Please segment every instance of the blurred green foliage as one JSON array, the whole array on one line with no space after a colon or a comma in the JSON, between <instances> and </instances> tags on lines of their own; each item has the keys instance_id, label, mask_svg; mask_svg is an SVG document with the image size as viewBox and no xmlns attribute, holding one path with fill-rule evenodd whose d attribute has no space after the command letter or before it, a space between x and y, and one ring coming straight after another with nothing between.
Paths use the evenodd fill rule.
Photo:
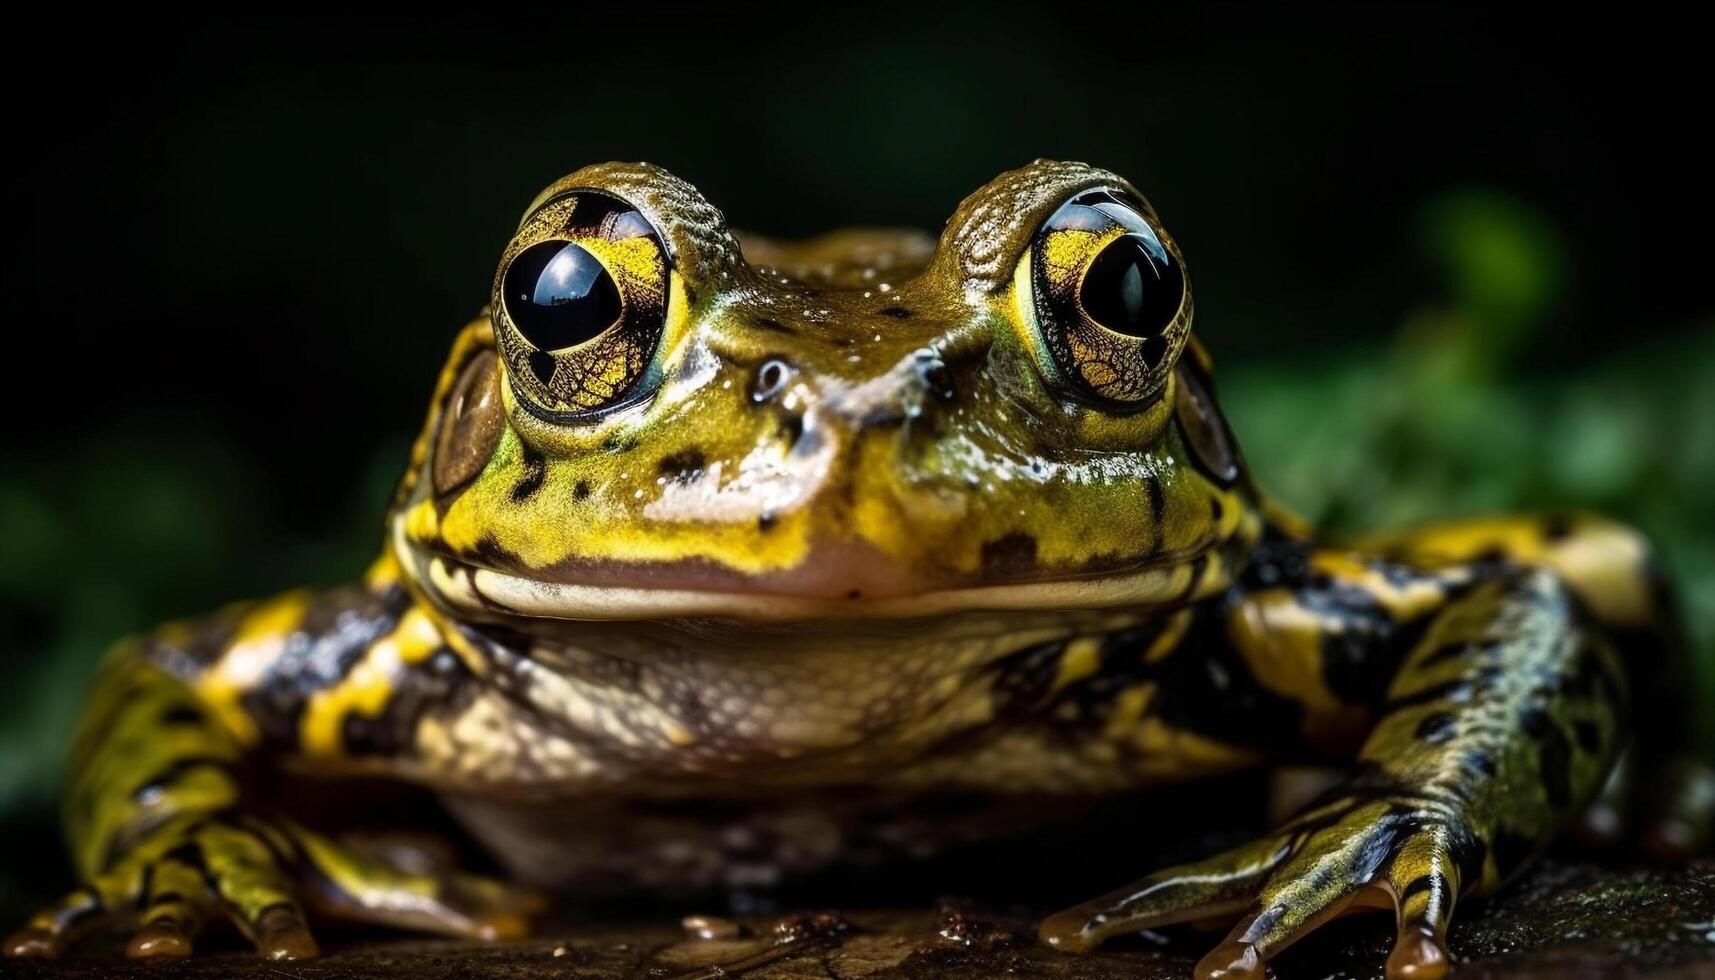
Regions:
<instances>
[{"instance_id":1,"label":"blurred green foliage","mask_svg":"<svg viewBox=\"0 0 1715 980\"><path fill-rule=\"evenodd\" d=\"M1437 275L1440 296L1365 347L1307 351L1293 361L1222 365L1222 395L1260 480L1287 503L1332 529L1363 530L1470 512L1565 506L1595 507L1641 525L1659 543L1685 592L1690 622L1702 652L1715 645L1715 515L1701 503L1715 497L1715 330L1705 324L1601 363L1537 356L1554 349L1555 314L1567 297L1569 262L1551 222L1514 198L1483 187L1449 191L1425 205L1418 234ZM0 625L11 649L0 670L9 704L0 716L0 815L49 800L87 677L103 648L116 637L164 618L194 614L222 602L303 583L330 583L357 573L378 543L381 506L404 455L405 433L379 433L371 471L352 480L351 507L312 532L269 525L290 485L212 427L179 421L134 424L99 433L48 458L7 459L0 476ZM1538 359L1577 366L1548 373L1531 369ZM1707 691L1713 674L1705 657L1702 676Z\"/></svg>"},{"instance_id":2,"label":"blurred green foliage","mask_svg":"<svg viewBox=\"0 0 1715 980\"><path fill-rule=\"evenodd\" d=\"M1308 353L1293 361L1224 367L1220 393L1254 471L1270 491L1321 526L1336 532L1363 532L1458 515L1510 510L1579 507L1600 510L1643 528L1659 548L1678 586L1696 650L1704 704L1715 703L1715 512L1705 503L1715 496L1715 325L1699 324L1592 364L1560 348L1554 333L1557 312L1567 299L1569 262L1551 223L1518 200L1488 188L1461 188L1439 195L1423 207L1420 234L1428 258L1436 269L1443 297L1408 314L1400 328L1373 347ZM1577 364L1571 370L1535 371L1537 361Z\"/></svg>"}]
</instances>

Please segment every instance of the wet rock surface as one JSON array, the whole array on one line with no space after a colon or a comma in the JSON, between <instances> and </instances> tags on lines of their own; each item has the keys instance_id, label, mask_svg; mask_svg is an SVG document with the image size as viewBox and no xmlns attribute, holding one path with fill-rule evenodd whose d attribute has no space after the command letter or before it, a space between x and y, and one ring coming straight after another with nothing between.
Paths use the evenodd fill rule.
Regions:
<instances>
[{"instance_id":1,"label":"wet rock surface","mask_svg":"<svg viewBox=\"0 0 1715 980\"><path fill-rule=\"evenodd\" d=\"M933 908L726 918L681 923L677 918L596 926L549 922L536 940L500 946L327 934L325 957L308 963L264 963L242 953L231 936L209 937L205 953L183 963L135 963L118 959L116 944L55 962L4 961L0 975L33 978L144 977L334 980L366 978L575 978L579 980L703 980L743 975L748 980L1042 977L1081 980L1182 978L1218 937L1182 930L1140 935L1082 957L1042 949L1032 939L1027 911L999 911L956 901ZM1460 978L1715 977L1715 860L1680 870L1654 871L1558 861L1547 864L1496 899L1467 909L1450 936ZM1372 914L1345 919L1295 947L1275 963L1280 980L1378 977L1392 936L1385 916Z\"/></svg>"}]
</instances>

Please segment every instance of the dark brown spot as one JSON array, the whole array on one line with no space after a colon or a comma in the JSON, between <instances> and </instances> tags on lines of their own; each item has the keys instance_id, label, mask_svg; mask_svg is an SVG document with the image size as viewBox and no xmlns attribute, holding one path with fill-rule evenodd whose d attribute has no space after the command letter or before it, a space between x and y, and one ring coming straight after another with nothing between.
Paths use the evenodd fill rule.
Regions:
<instances>
[{"instance_id":1,"label":"dark brown spot","mask_svg":"<svg viewBox=\"0 0 1715 980\"><path fill-rule=\"evenodd\" d=\"M168 790L190 771L207 768L222 773L230 773L231 765L227 760L211 755L189 755L174 759L139 785L132 792L132 800L142 801L155 794Z\"/></svg>"},{"instance_id":2,"label":"dark brown spot","mask_svg":"<svg viewBox=\"0 0 1715 980\"><path fill-rule=\"evenodd\" d=\"M1462 658L1476 649L1467 643L1459 642L1452 642L1435 648L1422 656L1418 667L1424 667L1450 660Z\"/></svg>"},{"instance_id":3,"label":"dark brown spot","mask_svg":"<svg viewBox=\"0 0 1715 980\"><path fill-rule=\"evenodd\" d=\"M1556 513L1548 516L1544 522L1542 530L1545 540L1552 543L1564 541L1572 534L1574 527L1574 521L1571 515L1564 513Z\"/></svg>"},{"instance_id":4,"label":"dark brown spot","mask_svg":"<svg viewBox=\"0 0 1715 980\"><path fill-rule=\"evenodd\" d=\"M1012 577L1032 571L1036 565L1037 543L1032 535L1015 532L985 543L981 551L982 570L984 577L999 578Z\"/></svg>"},{"instance_id":5,"label":"dark brown spot","mask_svg":"<svg viewBox=\"0 0 1715 980\"><path fill-rule=\"evenodd\" d=\"M757 521L758 530L764 532L770 531L777 524L777 517L772 511L766 511L758 516Z\"/></svg>"},{"instance_id":6,"label":"dark brown spot","mask_svg":"<svg viewBox=\"0 0 1715 980\"><path fill-rule=\"evenodd\" d=\"M505 426L497 356L491 351L482 351L472 358L460 373L444 403L431 470L432 487L438 496L445 496L463 487L479 474L492 456Z\"/></svg>"},{"instance_id":7,"label":"dark brown spot","mask_svg":"<svg viewBox=\"0 0 1715 980\"><path fill-rule=\"evenodd\" d=\"M1019 718L1044 706L1055 691L1053 686L1068 645L1062 641L1051 641L1031 646L1008 655L997 665L995 679L992 687L997 713L1004 717ZM1071 698L1065 703L1076 703Z\"/></svg>"},{"instance_id":8,"label":"dark brown spot","mask_svg":"<svg viewBox=\"0 0 1715 980\"><path fill-rule=\"evenodd\" d=\"M756 328L769 332L791 335L796 332L776 319L769 317L755 317L752 322Z\"/></svg>"},{"instance_id":9,"label":"dark brown spot","mask_svg":"<svg viewBox=\"0 0 1715 980\"><path fill-rule=\"evenodd\" d=\"M581 501L587 499L591 494L592 490L591 486L587 480L578 480L574 487L573 494L575 500Z\"/></svg>"},{"instance_id":10,"label":"dark brown spot","mask_svg":"<svg viewBox=\"0 0 1715 980\"><path fill-rule=\"evenodd\" d=\"M163 726L178 726L201 725L204 721L204 716L201 711L190 705L179 704L171 706L159 716L159 724Z\"/></svg>"},{"instance_id":11,"label":"dark brown spot","mask_svg":"<svg viewBox=\"0 0 1715 980\"><path fill-rule=\"evenodd\" d=\"M1145 487L1147 493L1151 514L1152 523L1159 528L1161 524L1166 510L1165 490L1160 480L1152 477L1147 480Z\"/></svg>"},{"instance_id":12,"label":"dark brown spot","mask_svg":"<svg viewBox=\"0 0 1715 980\"><path fill-rule=\"evenodd\" d=\"M913 314L908 308L898 306L891 306L877 311L880 315L901 320L910 318Z\"/></svg>"},{"instance_id":13,"label":"dark brown spot","mask_svg":"<svg viewBox=\"0 0 1715 980\"><path fill-rule=\"evenodd\" d=\"M658 475L666 478L672 482L682 485L693 482L701 477L705 468L705 458L699 450L693 448L679 451L661 459L658 465Z\"/></svg>"},{"instance_id":14,"label":"dark brown spot","mask_svg":"<svg viewBox=\"0 0 1715 980\"><path fill-rule=\"evenodd\" d=\"M478 541L471 554L476 563L489 567L500 567L515 566L519 563L517 555L502 545L491 535L486 535Z\"/></svg>"},{"instance_id":15,"label":"dark brown spot","mask_svg":"<svg viewBox=\"0 0 1715 980\"><path fill-rule=\"evenodd\" d=\"M1451 714L1444 712L1435 712L1424 717L1416 728L1416 739L1432 744L1441 744L1451 739L1456 733L1455 720Z\"/></svg>"},{"instance_id":16,"label":"dark brown spot","mask_svg":"<svg viewBox=\"0 0 1715 980\"><path fill-rule=\"evenodd\" d=\"M1563 809L1571 803L1570 768L1571 758L1570 745L1563 731L1545 712L1539 709L1529 709L1520 717L1520 724L1525 734L1538 743L1538 775L1549 802L1557 809Z\"/></svg>"},{"instance_id":17,"label":"dark brown spot","mask_svg":"<svg viewBox=\"0 0 1715 980\"><path fill-rule=\"evenodd\" d=\"M1441 894L1452 898L1453 890L1449 881L1443 874L1432 872L1415 879L1403 889L1398 898L1399 904L1403 906L1409 898L1420 893L1430 891L1437 891Z\"/></svg>"},{"instance_id":18,"label":"dark brown spot","mask_svg":"<svg viewBox=\"0 0 1715 980\"><path fill-rule=\"evenodd\" d=\"M523 475L512 488L511 500L521 503L527 500L539 490L545 480L546 472L545 458L541 453L525 445L523 452L523 463L525 471Z\"/></svg>"},{"instance_id":19,"label":"dark brown spot","mask_svg":"<svg viewBox=\"0 0 1715 980\"><path fill-rule=\"evenodd\" d=\"M535 350L528 355L528 364L532 372L544 386L549 386L556 366L556 360L553 355L545 351Z\"/></svg>"}]
</instances>

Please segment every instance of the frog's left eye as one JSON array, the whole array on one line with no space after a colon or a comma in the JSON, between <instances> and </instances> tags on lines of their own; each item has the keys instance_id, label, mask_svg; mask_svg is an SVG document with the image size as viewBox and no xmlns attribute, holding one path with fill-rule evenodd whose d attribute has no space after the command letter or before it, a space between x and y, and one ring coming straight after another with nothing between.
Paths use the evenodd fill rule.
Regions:
<instances>
[{"instance_id":1,"label":"frog's left eye","mask_svg":"<svg viewBox=\"0 0 1715 980\"><path fill-rule=\"evenodd\" d=\"M496 277L492 307L501 352L515 390L529 407L551 416L597 411L627 401L645 375L666 323L671 267L659 233L636 209L609 195L585 191L550 199L527 217L505 252Z\"/></svg>"},{"instance_id":2,"label":"frog's left eye","mask_svg":"<svg viewBox=\"0 0 1715 980\"><path fill-rule=\"evenodd\" d=\"M1040 335L1060 373L1084 392L1119 403L1140 403L1159 394L1186 340L1190 319L1190 294L1176 247L1121 191L1097 189L1079 193L1051 215L1039 230L1031 250L1031 286Z\"/></svg>"}]
</instances>

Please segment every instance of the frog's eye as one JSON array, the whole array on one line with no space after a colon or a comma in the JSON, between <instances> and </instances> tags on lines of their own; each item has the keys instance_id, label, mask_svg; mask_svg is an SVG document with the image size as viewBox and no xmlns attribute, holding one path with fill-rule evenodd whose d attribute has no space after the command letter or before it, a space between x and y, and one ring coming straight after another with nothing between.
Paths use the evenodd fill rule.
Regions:
<instances>
[{"instance_id":1,"label":"frog's eye","mask_svg":"<svg viewBox=\"0 0 1715 980\"><path fill-rule=\"evenodd\" d=\"M660 235L639 212L620 200L587 190L553 198L529 214L505 252L496 277L492 304L502 356L515 391L529 407L551 416L597 411L620 403L636 389L659 342L666 320L671 265Z\"/></svg>"},{"instance_id":2,"label":"frog's eye","mask_svg":"<svg viewBox=\"0 0 1715 980\"><path fill-rule=\"evenodd\" d=\"M1140 403L1159 394L1184 344L1190 324L1190 294L1175 245L1121 191L1098 189L1082 192L1065 203L1044 222L1030 250L1030 279L1039 331L1058 371L1084 392L1120 403Z\"/></svg>"},{"instance_id":3,"label":"frog's eye","mask_svg":"<svg viewBox=\"0 0 1715 980\"><path fill-rule=\"evenodd\" d=\"M613 277L589 250L576 242L548 241L537 243L517 256L508 268L503 282L508 317L526 341L540 351L573 347L600 335L618 320L622 304Z\"/></svg>"}]
</instances>

